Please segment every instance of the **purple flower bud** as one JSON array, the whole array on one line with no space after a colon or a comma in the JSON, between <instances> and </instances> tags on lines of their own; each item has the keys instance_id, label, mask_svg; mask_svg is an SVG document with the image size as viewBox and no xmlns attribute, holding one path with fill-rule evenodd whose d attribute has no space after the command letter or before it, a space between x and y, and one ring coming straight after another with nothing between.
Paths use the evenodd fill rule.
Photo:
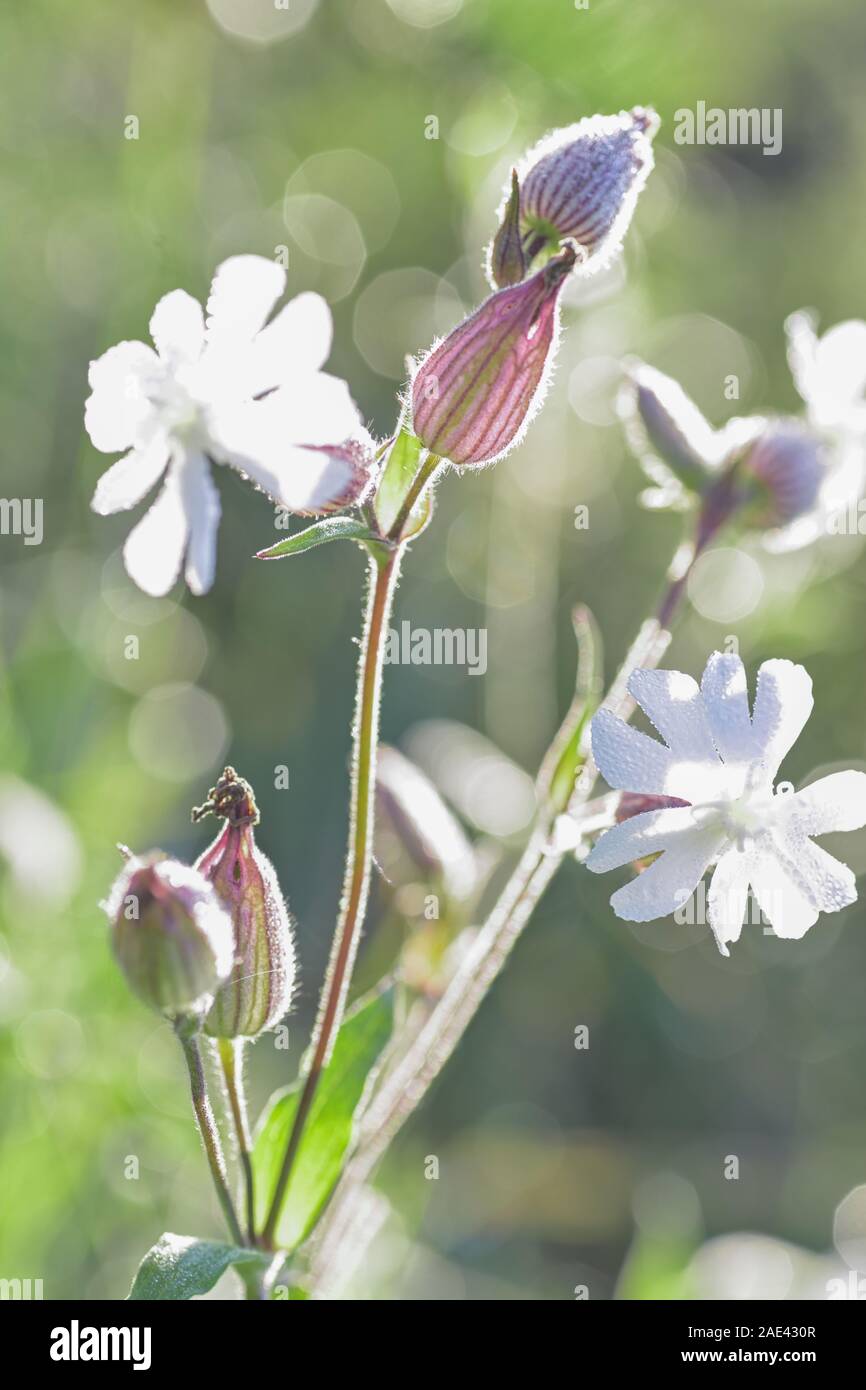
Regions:
<instances>
[{"instance_id":1,"label":"purple flower bud","mask_svg":"<svg viewBox=\"0 0 866 1390\"><path fill-rule=\"evenodd\" d=\"M397 888L406 883L419 883L441 887L449 899L466 899L476 885L478 874L472 847L461 826L424 773L395 748L385 745L379 751L376 787L376 860L389 884Z\"/></svg>"},{"instance_id":2,"label":"purple flower bud","mask_svg":"<svg viewBox=\"0 0 866 1390\"><path fill-rule=\"evenodd\" d=\"M152 1009L175 1018L204 1012L218 986L231 970L233 951L231 922L211 884L193 868L155 852L143 857L130 857L114 884L104 907L110 919L113 949L118 962L134 992Z\"/></svg>"},{"instance_id":3,"label":"purple flower bud","mask_svg":"<svg viewBox=\"0 0 866 1390\"><path fill-rule=\"evenodd\" d=\"M526 275L526 263L523 250L520 220L520 195L517 171L512 170L511 192L500 227L495 236L490 249L489 279L498 288L519 284Z\"/></svg>"},{"instance_id":4,"label":"purple flower bud","mask_svg":"<svg viewBox=\"0 0 866 1390\"><path fill-rule=\"evenodd\" d=\"M412 383L413 429L427 449L457 465L478 466L499 458L519 442L543 396L558 331L558 303L560 291L576 260L575 251L569 246L524 283L494 293L427 356L418 369Z\"/></svg>"},{"instance_id":5,"label":"purple flower bud","mask_svg":"<svg viewBox=\"0 0 866 1390\"><path fill-rule=\"evenodd\" d=\"M624 423L630 447L645 466L655 458L660 460L688 487L699 492L704 486L711 468L718 460L715 432L698 409L675 380L641 362L632 362L628 364L626 380L618 402L620 415ZM651 467L647 470L654 481L659 481L656 473Z\"/></svg>"},{"instance_id":6,"label":"purple flower bud","mask_svg":"<svg viewBox=\"0 0 866 1390\"><path fill-rule=\"evenodd\" d=\"M820 439L797 420L771 420L743 458L739 466L740 480L756 483L755 493L743 516L750 525L764 529L785 526L812 510L817 503L820 486L825 473L824 447Z\"/></svg>"},{"instance_id":7,"label":"purple flower bud","mask_svg":"<svg viewBox=\"0 0 866 1390\"><path fill-rule=\"evenodd\" d=\"M218 989L204 1026L207 1033L219 1038L254 1037L275 1024L289 1008L294 981L295 962L291 923L273 866L255 844L254 827L259 818L251 787L228 767L204 806L192 812L195 821L210 813L225 819L226 824L197 862L196 869L211 883L231 919L235 957L230 973Z\"/></svg>"},{"instance_id":8,"label":"purple flower bud","mask_svg":"<svg viewBox=\"0 0 866 1390\"><path fill-rule=\"evenodd\" d=\"M583 254L583 267L593 271L618 249L632 217L638 196L653 166L652 141L660 121L651 109L636 108L618 115L587 117L564 129L554 131L529 152L518 168L520 183L520 220L527 266L543 251L556 250L564 237L573 240Z\"/></svg>"}]
</instances>

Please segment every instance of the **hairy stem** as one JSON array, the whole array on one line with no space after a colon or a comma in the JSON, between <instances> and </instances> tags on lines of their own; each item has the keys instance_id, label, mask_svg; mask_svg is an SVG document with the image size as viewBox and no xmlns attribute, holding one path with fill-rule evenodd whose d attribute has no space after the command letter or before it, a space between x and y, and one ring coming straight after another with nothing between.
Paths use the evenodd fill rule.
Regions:
<instances>
[{"instance_id":1,"label":"hairy stem","mask_svg":"<svg viewBox=\"0 0 866 1390\"><path fill-rule=\"evenodd\" d=\"M243 1177L247 1234L250 1244L255 1242L255 1216L254 1183L251 1152L252 1148L243 1080L243 1059L244 1040L220 1038L218 1042L218 1052L237 1141L239 1161Z\"/></svg>"},{"instance_id":2,"label":"hairy stem","mask_svg":"<svg viewBox=\"0 0 866 1390\"><path fill-rule=\"evenodd\" d=\"M414 1112L458 1044L565 856L551 849L548 825L538 824L491 913L483 925L427 1023L384 1078L361 1121L355 1153L340 1182L322 1240L320 1269L327 1271L335 1252L329 1237L329 1228L337 1232L351 1219L351 1205L406 1119ZM671 633L652 618L643 623L602 704L627 720L635 706L627 690L628 677L637 666L656 667L670 644ZM587 750L586 764L570 809L584 805L597 782L597 770ZM685 589L673 579L670 588L676 592L667 607L671 619Z\"/></svg>"},{"instance_id":3,"label":"hairy stem","mask_svg":"<svg viewBox=\"0 0 866 1390\"><path fill-rule=\"evenodd\" d=\"M438 455L428 452L403 501L388 534L390 540L399 542L404 530L413 510L442 461Z\"/></svg>"},{"instance_id":4,"label":"hairy stem","mask_svg":"<svg viewBox=\"0 0 866 1390\"><path fill-rule=\"evenodd\" d=\"M360 659L354 737L348 853L341 907L312 1043L312 1059L305 1079L293 1125L261 1238L266 1247L273 1244L285 1193L311 1106L342 1020L368 897L372 857L373 808L378 742L381 677L389 617L398 578L402 549L399 545L380 560L371 559L369 596Z\"/></svg>"},{"instance_id":5,"label":"hairy stem","mask_svg":"<svg viewBox=\"0 0 866 1390\"><path fill-rule=\"evenodd\" d=\"M199 1045L196 1037L188 1035L180 1027L176 1030L187 1064L193 1108L210 1169L215 1190L226 1220L233 1242L239 1246L245 1244L227 1182L226 1168L218 1131L209 1098Z\"/></svg>"}]
</instances>

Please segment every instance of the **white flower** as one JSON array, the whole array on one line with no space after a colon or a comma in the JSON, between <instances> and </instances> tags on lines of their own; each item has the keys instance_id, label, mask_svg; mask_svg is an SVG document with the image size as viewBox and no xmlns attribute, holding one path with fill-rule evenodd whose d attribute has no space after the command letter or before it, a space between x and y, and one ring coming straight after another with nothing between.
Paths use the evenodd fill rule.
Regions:
<instances>
[{"instance_id":1,"label":"white flower","mask_svg":"<svg viewBox=\"0 0 866 1390\"><path fill-rule=\"evenodd\" d=\"M771 540L769 549L788 550L800 547L835 530L836 521L863 497L866 487L866 323L853 319L833 326L819 339L813 314L800 310L789 317L785 325L788 342L788 360L797 390L805 403L808 422L831 445L829 466L814 509Z\"/></svg>"},{"instance_id":2,"label":"white flower","mask_svg":"<svg viewBox=\"0 0 866 1390\"><path fill-rule=\"evenodd\" d=\"M670 671L635 670L628 688L664 740L664 744L632 728L607 710L598 711L592 722L592 752L600 771L612 789L678 798L689 805L643 812L613 827L600 837L585 862L593 872L605 872L655 854L661 856L612 896L610 905L624 921L650 921L673 913L687 901L711 864L716 863L708 896L708 917L721 952L727 956L727 943L739 939L750 886L760 908L779 937L800 938L823 912L837 911L856 900L855 874L810 839L827 832L858 829L866 823L866 774L852 770L828 775L796 793L773 789L778 768L807 721L813 705L811 680L804 668L784 660L768 660L759 669L754 708L750 714L744 666L738 657L716 652L709 658L700 686L688 675Z\"/></svg>"},{"instance_id":3,"label":"white flower","mask_svg":"<svg viewBox=\"0 0 866 1390\"><path fill-rule=\"evenodd\" d=\"M94 446L105 452L129 451L100 478L91 506L102 515L132 508L162 479L160 495L126 540L123 557L130 576L147 593L163 596L173 585L185 560L185 578L194 594L205 593L213 581L220 504L208 462L232 465L290 512L318 513L357 499L365 481L360 442L366 438L346 383L320 370L330 351L332 324L328 306L316 293L301 293L266 324L266 318L285 288L285 270L265 258L246 254L227 259L216 271L204 316L200 304L183 290L175 290L159 300L149 326L156 351L141 342L121 342L90 365L85 424Z\"/></svg>"}]
</instances>

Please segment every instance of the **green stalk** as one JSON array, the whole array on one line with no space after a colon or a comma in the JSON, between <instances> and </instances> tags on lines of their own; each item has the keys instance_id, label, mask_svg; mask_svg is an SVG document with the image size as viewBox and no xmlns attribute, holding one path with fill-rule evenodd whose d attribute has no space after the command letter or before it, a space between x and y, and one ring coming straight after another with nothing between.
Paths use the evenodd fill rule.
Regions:
<instances>
[{"instance_id":1,"label":"green stalk","mask_svg":"<svg viewBox=\"0 0 866 1390\"><path fill-rule=\"evenodd\" d=\"M208 1095L206 1081L198 1042L196 1036L185 1033L182 1023L175 1028L188 1067L192 1104L210 1169L215 1190L226 1220L232 1240L238 1247L245 1244L227 1182L226 1168L218 1131Z\"/></svg>"},{"instance_id":2,"label":"green stalk","mask_svg":"<svg viewBox=\"0 0 866 1390\"><path fill-rule=\"evenodd\" d=\"M298 1149L322 1073L327 1065L342 1019L367 903L372 862L373 810L378 745L380 697L385 642L403 548L400 544L370 560L370 584L358 675L348 850L341 907L313 1037L311 1062L304 1082L293 1125L261 1237L264 1247L272 1248L281 1210ZM416 501L421 489L414 489ZM432 467L424 481L432 476Z\"/></svg>"},{"instance_id":3,"label":"green stalk","mask_svg":"<svg viewBox=\"0 0 866 1390\"><path fill-rule=\"evenodd\" d=\"M219 1056L237 1141L239 1162L243 1176L247 1233L250 1244L255 1242L255 1216L254 1183L251 1152L252 1145L247 1116L246 1100L243 1083L243 1059L244 1039L219 1038L218 1043Z\"/></svg>"}]
</instances>

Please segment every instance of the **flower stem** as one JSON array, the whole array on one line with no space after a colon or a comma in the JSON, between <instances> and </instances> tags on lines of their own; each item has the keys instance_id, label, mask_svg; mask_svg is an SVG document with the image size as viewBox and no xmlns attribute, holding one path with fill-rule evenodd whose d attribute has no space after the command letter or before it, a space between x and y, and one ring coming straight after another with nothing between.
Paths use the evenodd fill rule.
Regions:
<instances>
[{"instance_id":1,"label":"flower stem","mask_svg":"<svg viewBox=\"0 0 866 1390\"><path fill-rule=\"evenodd\" d=\"M442 461L436 453L428 452L411 485L401 505L388 533L388 540L399 541L413 510Z\"/></svg>"},{"instance_id":2,"label":"flower stem","mask_svg":"<svg viewBox=\"0 0 866 1390\"><path fill-rule=\"evenodd\" d=\"M240 1246L245 1244L228 1186L224 1159L218 1131L208 1095L204 1070L197 1038L186 1033L181 1024L176 1030L188 1068L193 1108L210 1169L213 1183L233 1241Z\"/></svg>"},{"instance_id":3,"label":"flower stem","mask_svg":"<svg viewBox=\"0 0 866 1390\"><path fill-rule=\"evenodd\" d=\"M339 1183L329 1219L338 1228L346 1206L364 1185L405 1120L414 1112L456 1047L504 965L511 950L565 856L551 849L548 824L538 823L516 867L428 1021L382 1081L360 1123L355 1153ZM656 667L670 644L670 630L654 619L644 621L602 704L626 720L633 714L634 703L627 691L627 680L636 666ZM581 788L572 801L581 805L589 799L598 775L592 759L588 754ZM675 599L669 607L669 621L673 618L685 588L678 585ZM326 1226L322 1248L329 1244Z\"/></svg>"},{"instance_id":4,"label":"flower stem","mask_svg":"<svg viewBox=\"0 0 866 1390\"><path fill-rule=\"evenodd\" d=\"M293 1125L261 1238L266 1248L272 1246L288 1182L322 1072L326 1068L343 1015L368 897L372 858L373 805L378 744L381 679L386 635L402 554L401 545L370 561L370 585L360 661L354 735L348 851L341 907L312 1042L312 1057L303 1085Z\"/></svg>"},{"instance_id":5,"label":"flower stem","mask_svg":"<svg viewBox=\"0 0 866 1390\"><path fill-rule=\"evenodd\" d=\"M244 1039L219 1038L218 1043L219 1056L238 1146L238 1156L243 1176L247 1233L248 1239L252 1244L255 1239L255 1216L254 1183L251 1153L252 1147L247 1115L246 1099L243 1082L243 1059Z\"/></svg>"}]
</instances>

